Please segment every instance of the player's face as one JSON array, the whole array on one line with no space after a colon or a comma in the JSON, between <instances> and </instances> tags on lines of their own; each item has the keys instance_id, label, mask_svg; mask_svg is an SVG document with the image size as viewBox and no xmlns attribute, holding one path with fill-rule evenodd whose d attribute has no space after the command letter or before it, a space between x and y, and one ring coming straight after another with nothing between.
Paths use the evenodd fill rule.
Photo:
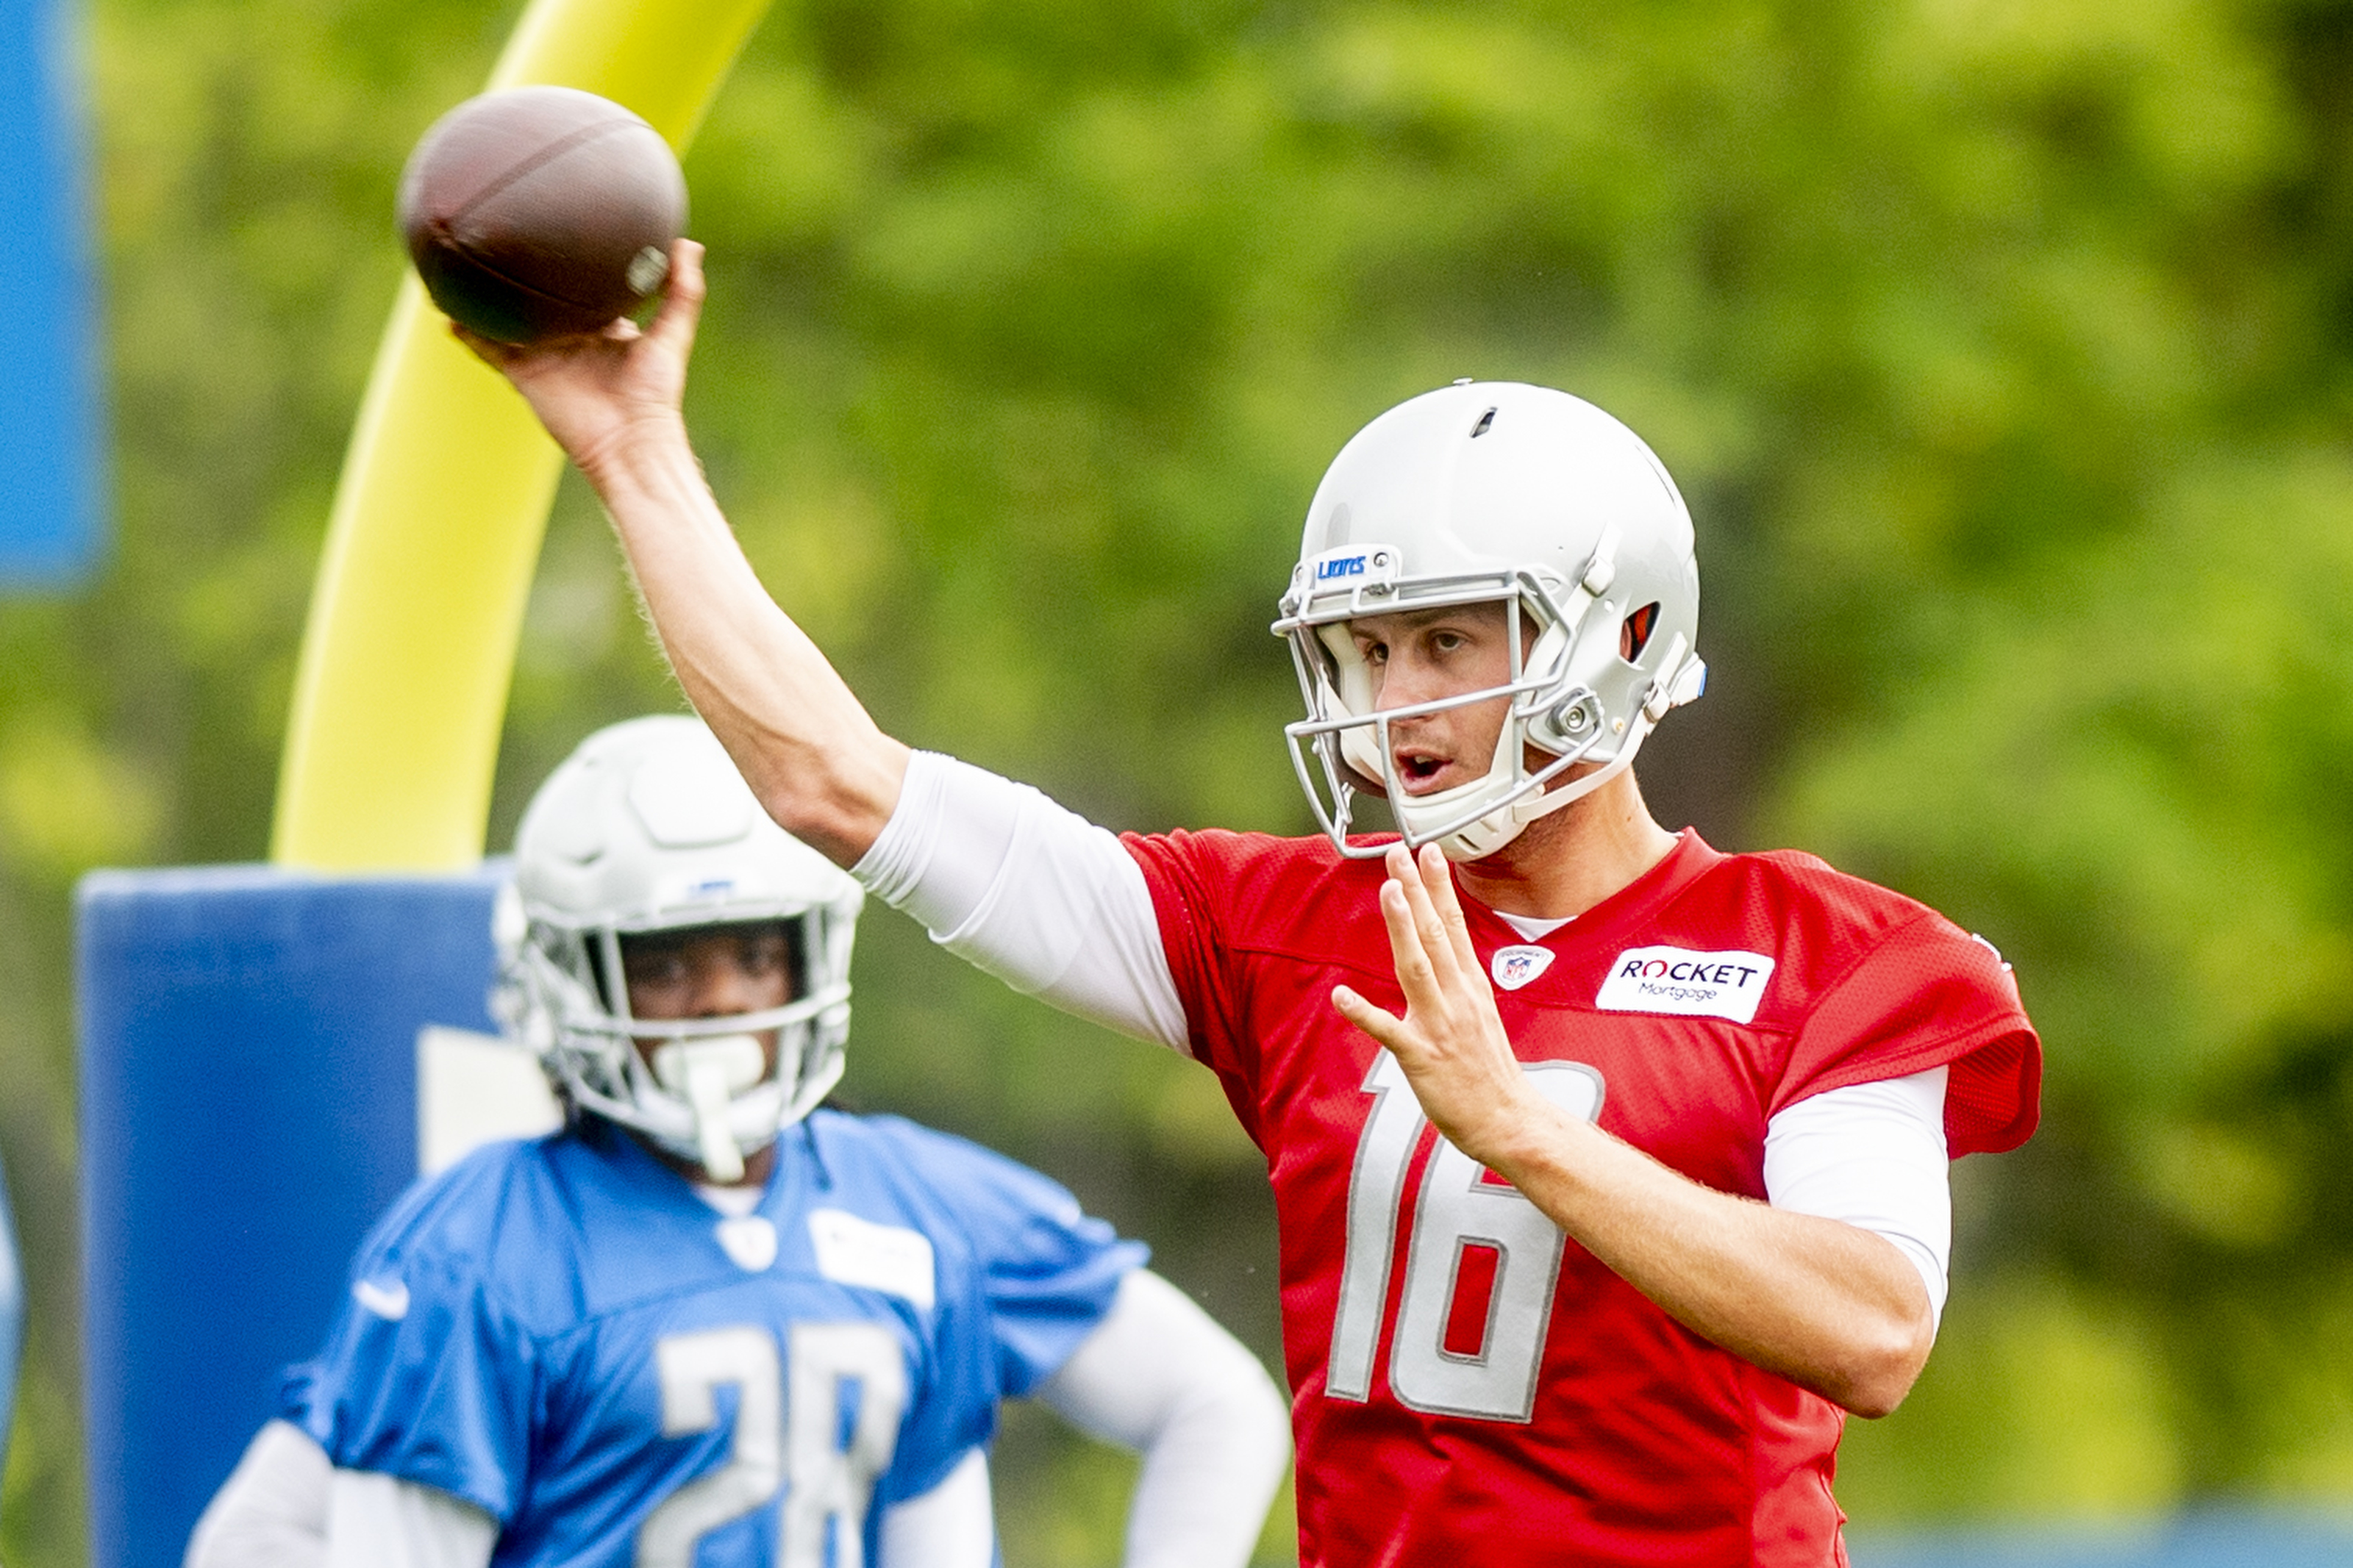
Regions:
<instances>
[{"instance_id":1,"label":"player's face","mask_svg":"<svg viewBox=\"0 0 2353 1568\"><path fill-rule=\"evenodd\" d=\"M690 1019L750 1013L783 1005L792 998L795 987L789 942L781 922L760 922L671 932L640 933L623 938L622 961L632 1015L644 1019ZM758 1036L773 1069L776 1030ZM639 1041L639 1050L648 1052L656 1042Z\"/></svg>"},{"instance_id":2,"label":"player's face","mask_svg":"<svg viewBox=\"0 0 2353 1568\"><path fill-rule=\"evenodd\" d=\"M1366 617L1349 622L1350 636L1372 674L1376 710L1390 710L1504 685L1510 679L1509 621L1504 605L1493 602ZM1407 795L1418 797L1469 783L1488 773L1509 708L1509 698L1498 698L1395 722L1389 730L1391 762Z\"/></svg>"}]
</instances>

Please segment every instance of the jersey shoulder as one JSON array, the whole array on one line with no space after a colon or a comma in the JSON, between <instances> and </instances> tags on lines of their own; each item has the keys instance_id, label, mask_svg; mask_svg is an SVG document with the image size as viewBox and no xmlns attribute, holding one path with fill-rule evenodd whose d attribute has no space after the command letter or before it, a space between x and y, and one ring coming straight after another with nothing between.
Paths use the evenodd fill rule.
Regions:
<instances>
[{"instance_id":1,"label":"jersey shoulder","mask_svg":"<svg viewBox=\"0 0 2353 1568\"><path fill-rule=\"evenodd\" d=\"M822 1111L810 1120L811 1142L831 1173L834 1198L864 1220L913 1226L930 1242L940 1296L969 1301L985 1322L995 1389L1002 1394L1022 1395L1061 1366L1108 1312L1123 1278L1147 1260L1147 1250L1084 1212L1071 1192L1044 1174L966 1140L892 1116L854 1116Z\"/></svg>"},{"instance_id":2,"label":"jersey shoulder","mask_svg":"<svg viewBox=\"0 0 2353 1568\"><path fill-rule=\"evenodd\" d=\"M476 1268L495 1260L502 1248L522 1238L541 1237L559 1215L553 1199L550 1147L566 1135L557 1133L547 1138L494 1142L477 1149L438 1173L419 1178L384 1215L361 1247L362 1265L413 1262Z\"/></svg>"},{"instance_id":3,"label":"jersey shoulder","mask_svg":"<svg viewBox=\"0 0 2353 1568\"><path fill-rule=\"evenodd\" d=\"M2008 989L1996 951L1917 900L1835 868L1811 854L1790 849L1720 855L1661 910L1652 923L1658 941L1704 951L1744 951L1772 959L1771 1012L1784 1024L1793 1023L1885 951L1898 948L1915 959L1899 969L1949 967Z\"/></svg>"},{"instance_id":4,"label":"jersey shoulder","mask_svg":"<svg viewBox=\"0 0 2353 1568\"><path fill-rule=\"evenodd\" d=\"M2039 1116L2042 1050L2010 968L1994 946L1915 899L1835 869L1810 854L1779 851L1721 857L1661 911L1655 928L1692 947L1763 955L1773 966L1755 1016L1757 1026L1782 1031L1791 1043L1774 1110L1806 1095L1942 1065L1949 1068L1946 1121L1949 1146L1955 1154L2013 1148L2031 1133Z\"/></svg>"},{"instance_id":5,"label":"jersey shoulder","mask_svg":"<svg viewBox=\"0 0 2353 1568\"><path fill-rule=\"evenodd\" d=\"M832 1189L840 1200L899 1211L930 1236L935 1245L972 1255L982 1267L1009 1248L1019 1234L1040 1226L1072 1231L1107 1227L1085 1215L1076 1198L1060 1184L1029 1167L971 1141L890 1114L851 1114L825 1109L810 1118L810 1131L834 1180Z\"/></svg>"},{"instance_id":6,"label":"jersey shoulder","mask_svg":"<svg viewBox=\"0 0 2353 1568\"><path fill-rule=\"evenodd\" d=\"M537 1139L491 1143L412 1186L364 1242L353 1268L355 1290L370 1280L399 1279L408 1290L479 1293L491 1309L533 1337L558 1334L649 1292L669 1293L690 1284L675 1267L649 1274L638 1265L681 1221L691 1226L705 1219L698 1201L617 1129L586 1121L571 1129Z\"/></svg>"},{"instance_id":7,"label":"jersey shoulder","mask_svg":"<svg viewBox=\"0 0 2353 1568\"><path fill-rule=\"evenodd\" d=\"M1199 926L1221 949L1350 964L1386 973L1387 948L1378 944L1367 952L1359 938L1366 928L1378 925L1377 890L1386 875L1381 859L1344 858L1325 836L1294 837L1207 830L1125 836L1124 840L1142 868L1168 934L1171 921ZM1376 846L1395 841L1392 835L1353 841Z\"/></svg>"}]
</instances>

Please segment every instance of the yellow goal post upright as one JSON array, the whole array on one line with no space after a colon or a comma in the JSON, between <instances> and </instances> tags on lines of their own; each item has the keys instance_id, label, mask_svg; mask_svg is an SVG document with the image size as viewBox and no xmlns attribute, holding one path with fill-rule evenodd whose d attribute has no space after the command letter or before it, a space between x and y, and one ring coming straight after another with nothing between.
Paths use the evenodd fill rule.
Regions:
<instances>
[{"instance_id":1,"label":"yellow goal post upright","mask_svg":"<svg viewBox=\"0 0 2353 1568\"><path fill-rule=\"evenodd\" d=\"M512 388L455 342L412 273L404 280L361 405L337 490L299 660L272 830L271 859L281 866L343 873L456 871L476 864L483 851L493 773L522 617L563 458ZM492 73L490 89L552 83L596 91L640 113L681 153L769 0L533 0Z\"/></svg>"}]
</instances>

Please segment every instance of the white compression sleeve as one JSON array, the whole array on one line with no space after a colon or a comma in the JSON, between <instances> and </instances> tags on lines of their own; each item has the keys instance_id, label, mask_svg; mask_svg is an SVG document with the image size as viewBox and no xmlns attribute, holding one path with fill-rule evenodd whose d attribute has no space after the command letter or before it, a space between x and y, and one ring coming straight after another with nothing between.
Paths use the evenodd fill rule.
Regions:
<instances>
[{"instance_id":1,"label":"white compression sleeve","mask_svg":"<svg viewBox=\"0 0 2353 1568\"><path fill-rule=\"evenodd\" d=\"M1146 1269L1135 1269L1124 1279L1111 1311L1061 1368L1038 1388L1036 1397L1084 1433L1142 1452L1144 1462L1129 1512L1124 1568L1240 1568L1248 1563L1291 1455L1286 1404L1250 1352L1175 1286Z\"/></svg>"},{"instance_id":2,"label":"white compression sleeve","mask_svg":"<svg viewBox=\"0 0 2353 1568\"><path fill-rule=\"evenodd\" d=\"M1927 1289L1933 1321L1939 1321L1947 1293L1951 1213L1944 1110L1947 1068L1939 1067L1903 1078L1841 1088L1801 1100L1771 1118L1768 1126L1763 1174L1769 1202L1778 1207L1852 1224L1888 1239L1915 1265Z\"/></svg>"},{"instance_id":3,"label":"white compression sleeve","mask_svg":"<svg viewBox=\"0 0 2353 1568\"><path fill-rule=\"evenodd\" d=\"M881 1521L877 1568L991 1568L996 1553L992 1500L986 1451L975 1447L932 1490L885 1510Z\"/></svg>"},{"instance_id":4,"label":"white compression sleeve","mask_svg":"<svg viewBox=\"0 0 2353 1568\"><path fill-rule=\"evenodd\" d=\"M498 1522L487 1512L448 1493L387 1474L339 1468L332 1471L325 1568L486 1568L498 1537Z\"/></svg>"},{"instance_id":5,"label":"white compression sleeve","mask_svg":"<svg viewBox=\"0 0 2353 1568\"><path fill-rule=\"evenodd\" d=\"M1036 790L936 753L918 752L911 759L900 802L880 837L851 871L874 896L922 921L934 941L1019 991L1128 1035L1187 1051L1187 1023L1162 944L1156 914L1140 868L1113 834L1068 811Z\"/></svg>"},{"instance_id":6,"label":"white compression sleeve","mask_svg":"<svg viewBox=\"0 0 2353 1568\"><path fill-rule=\"evenodd\" d=\"M327 1552L328 1505L332 1464L324 1451L304 1431L283 1420L271 1420L259 1430L195 1527L185 1554L184 1568L323 1568Z\"/></svg>"}]
</instances>

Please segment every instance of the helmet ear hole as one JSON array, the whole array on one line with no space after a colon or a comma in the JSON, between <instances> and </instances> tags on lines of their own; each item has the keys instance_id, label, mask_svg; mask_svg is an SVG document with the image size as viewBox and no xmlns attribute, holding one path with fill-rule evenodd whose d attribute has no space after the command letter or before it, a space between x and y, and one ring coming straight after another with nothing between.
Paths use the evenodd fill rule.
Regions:
<instances>
[{"instance_id":1,"label":"helmet ear hole","mask_svg":"<svg viewBox=\"0 0 2353 1568\"><path fill-rule=\"evenodd\" d=\"M1630 613L1621 623L1620 637L1620 658L1625 662L1630 664L1638 660L1646 647L1656 626L1662 605L1655 601Z\"/></svg>"}]
</instances>

